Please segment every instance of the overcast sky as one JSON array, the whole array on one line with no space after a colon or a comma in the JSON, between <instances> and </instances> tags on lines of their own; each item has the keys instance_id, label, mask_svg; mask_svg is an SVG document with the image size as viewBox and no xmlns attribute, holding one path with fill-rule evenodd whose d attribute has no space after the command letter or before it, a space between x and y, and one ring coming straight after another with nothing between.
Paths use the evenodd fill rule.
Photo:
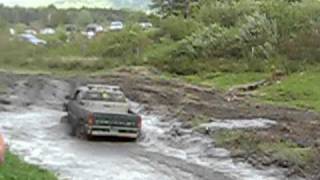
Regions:
<instances>
[{"instance_id":1,"label":"overcast sky","mask_svg":"<svg viewBox=\"0 0 320 180\"><path fill-rule=\"evenodd\" d=\"M139 0L141 1L135 0L84 0L0 0L0 4L3 4L7 6L14 6L16 5L26 7L45 7L53 3L56 7L61 8L69 8L71 7L76 8L80 8L84 6L93 8L97 7L102 8L116 8L114 9L123 8L130 8L144 10L148 9L148 4L149 0Z\"/></svg>"}]
</instances>

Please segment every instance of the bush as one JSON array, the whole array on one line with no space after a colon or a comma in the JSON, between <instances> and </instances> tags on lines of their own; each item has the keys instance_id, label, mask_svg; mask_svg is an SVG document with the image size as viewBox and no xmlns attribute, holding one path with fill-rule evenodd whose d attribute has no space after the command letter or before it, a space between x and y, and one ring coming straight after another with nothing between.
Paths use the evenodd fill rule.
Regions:
<instances>
[{"instance_id":1,"label":"bush","mask_svg":"<svg viewBox=\"0 0 320 180\"><path fill-rule=\"evenodd\" d=\"M273 20L277 24L279 35L280 41L291 38L298 32L303 31L309 29L313 21L319 20L320 12L320 5L319 1L309 0L303 0L296 2L284 1L274 0L270 0L260 4L260 9L261 13L266 14L268 18Z\"/></svg>"},{"instance_id":2,"label":"bush","mask_svg":"<svg viewBox=\"0 0 320 180\"><path fill-rule=\"evenodd\" d=\"M247 16L242 26L229 28L216 24L210 26L205 28L201 31L196 32L186 38L180 43L181 45L175 55L177 58L182 56L190 58L221 58L219 57L228 58L270 58L276 54L276 47L278 43L278 36L276 24L265 16L258 13L256 13L250 16Z\"/></svg>"},{"instance_id":3,"label":"bush","mask_svg":"<svg viewBox=\"0 0 320 180\"><path fill-rule=\"evenodd\" d=\"M218 24L222 26L227 27L236 26L242 18L246 15L252 14L256 10L258 6L256 1L249 0L235 1L218 1L214 0L212 1L208 1L201 6L198 15L197 13L197 18L199 21L204 23L205 25Z\"/></svg>"},{"instance_id":4,"label":"bush","mask_svg":"<svg viewBox=\"0 0 320 180\"><path fill-rule=\"evenodd\" d=\"M200 25L191 19L186 20L181 17L171 16L167 18L162 20L160 27L164 36L168 36L174 40L177 41L182 39L189 35L191 35L199 26Z\"/></svg>"},{"instance_id":5,"label":"bush","mask_svg":"<svg viewBox=\"0 0 320 180\"><path fill-rule=\"evenodd\" d=\"M175 52L174 56L179 57L183 56L190 58L201 58L224 57L232 57L230 56L240 57L239 50L240 47L238 46L240 41L239 37L236 35L238 34L237 29L231 28L233 29L226 28L221 26L217 24L214 24L208 27L207 27L201 31L195 33L181 41L179 49Z\"/></svg>"},{"instance_id":6,"label":"bush","mask_svg":"<svg viewBox=\"0 0 320 180\"><path fill-rule=\"evenodd\" d=\"M283 54L286 54L290 61L291 60L295 60L295 63L300 63L296 61L305 62L305 61L312 62L320 62L319 58L320 56L320 24L318 24L308 30L301 32L296 35L296 37L292 38L281 43L281 50Z\"/></svg>"},{"instance_id":7,"label":"bush","mask_svg":"<svg viewBox=\"0 0 320 180\"><path fill-rule=\"evenodd\" d=\"M138 28L132 27L134 28L129 28L120 32L110 32L100 36L98 39L93 41L89 46L88 55L92 55L96 56L99 55L105 57L121 57L140 58L143 53L146 47L147 47L153 42L148 38L147 34Z\"/></svg>"},{"instance_id":8,"label":"bush","mask_svg":"<svg viewBox=\"0 0 320 180\"><path fill-rule=\"evenodd\" d=\"M254 58L270 58L276 54L276 50L278 42L278 33L277 26L275 22L269 19L263 14L256 13L246 17L245 23L241 26L240 31L240 37L242 45L242 50L245 57Z\"/></svg>"}]
</instances>

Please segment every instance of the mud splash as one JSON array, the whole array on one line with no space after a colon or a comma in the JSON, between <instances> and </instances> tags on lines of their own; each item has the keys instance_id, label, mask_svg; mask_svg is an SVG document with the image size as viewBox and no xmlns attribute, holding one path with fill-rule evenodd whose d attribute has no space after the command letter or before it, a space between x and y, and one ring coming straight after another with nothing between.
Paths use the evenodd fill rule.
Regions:
<instances>
[{"instance_id":1,"label":"mud splash","mask_svg":"<svg viewBox=\"0 0 320 180\"><path fill-rule=\"evenodd\" d=\"M242 120L213 120L213 122L200 125L199 129L200 128L206 128L211 130L220 129L246 129L255 128L253 129L260 128L269 128L272 126L277 124L277 122L267 119L259 118L258 119Z\"/></svg>"}]
</instances>

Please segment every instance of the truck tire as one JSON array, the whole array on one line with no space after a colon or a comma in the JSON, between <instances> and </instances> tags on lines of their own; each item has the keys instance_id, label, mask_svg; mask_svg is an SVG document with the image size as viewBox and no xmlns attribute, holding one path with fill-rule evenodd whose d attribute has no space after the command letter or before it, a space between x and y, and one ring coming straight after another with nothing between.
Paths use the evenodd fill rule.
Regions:
<instances>
[{"instance_id":1,"label":"truck tire","mask_svg":"<svg viewBox=\"0 0 320 180\"><path fill-rule=\"evenodd\" d=\"M91 135L87 134L85 126L83 124L79 124L76 129L76 135L79 139L86 140L91 140Z\"/></svg>"},{"instance_id":2,"label":"truck tire","mask_svg":"<svg viewBox=\"0 0 320 180\"><path fill-rule=\"evenodd\" d=\"M72 136L76 136L76 131L77 127L75 125L71 124L70 123L71 128L70 135Z\"/></svg>"}]
</instances>

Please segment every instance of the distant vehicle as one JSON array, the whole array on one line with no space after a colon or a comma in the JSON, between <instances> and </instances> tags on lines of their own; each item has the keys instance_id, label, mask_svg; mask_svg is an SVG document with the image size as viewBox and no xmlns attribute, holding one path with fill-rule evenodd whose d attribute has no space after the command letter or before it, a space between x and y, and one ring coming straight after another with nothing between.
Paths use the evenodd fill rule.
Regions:
<instances>
[{"instance_id":1,"label":"distant vehicle","mask_svg":"<svg viewBox=\"0 0 320 180\"><path fill-rule=\"evenodd\" d=\"M112 31L118 31L123 29L124 27L123 23L120 21L113 21L113 23L112 21L109 29Z\"/></svg>"},{"instance_id":2,"label":"distant vehicle","mask_svg":"<svg viewBox=\"0 0 320 180\"><path fill-rule=\"evenodd\" d=\"M104 31L104 30L103 26L102 26L98 24L89 24L86 28L86 32L90 32L99 33Z\"/></svg>"},{"instance_id":3,"label":"distant vehicle","mask_svg":"<svg viewBox=\"0 0 320 180\"><path fill-rule=\"evenodd\" d=\"M38 34L36 30L30 29L28 29L24 31L25 34L29 34L36 35Z\"/></svg>"},{"instance_id":4,"label":"distant vehicle","mask_svg":"<svg viewBox=\"0 0 320 180\"><path fill-rule=\"evenodd\" d=\"M77 31L77 26L73 24L67 24L66 26L65 24L65 29L67 33L72 33Z\"/></svg>"},{"instance_id":5,"label":"distant vehicle","mask_svg":"<svg viewBox=\"0 0 320 180\"><path fill-rule=\"evenodd\" d=\"M9 29L10 35L15 35L16 33L15 29L11 28Z\"/></svg>"},{"instance_id":6,"label":"distant vehicle","mask_svg":"<svg viewBox=\"0 0 320 180\"><path fill-rule=\"evenodd\" d=\"M121 137L133 139L137 139L140 135L141 131L141 126L142 120L140 116L131 111L127 98L125 96L118 86L100 85L89 85L77 87L71 97L66 97L70 101L65 105L65 109L68 113L68 121L71 127L71 134L81 138L85 138L86 139L94 136Z\"/></svg>"},{"instance_id":7,"label":"distant vehicle","mask_svg":"<svg viewBox=\"0 0 320 180\"><path fill-rule=\"evenodd\" d=\"M41 30L40 33L40 34L47 35L52 35L56 33L56 31L52 28L45 28Z\"/></svg>"},{"instance_id":8,"label":"distant vehicle","mask_svg":"<svg viewBox=\"0 0 320 180\"><path fill-rule=\"evenodd\" d=\"M92 31L88 31L90 32L87 32L87 35L88 39L91 39L95 37L96 35L96 33Z\"/></svg>"},{"instance_id":9,"label":"distant vehicle","mask_svg":"<svg viewBox=\"0 0 320 180\"><path fill-rule=\"evenodd\" d=\"M4 161L5 157L5 143L3 138L1 134L0 135L0 163L1 165Z\"/></svg>"},{"instance_id":10,"label":"distant vehicle","mask_svg":"<svg viewBox=\"0 0 320 180\"><path fill-rule=\"evenodd\" d=\"M29 42L34 45L46 45L47 43L46 41L38 38L32 34L20 34L19 37L23 40Z\"/></svg>"},{"instance_id":11,"label":"distant vehicle","mask_svg":"<svg viewBox=\"0 0 320 180\"><path fill-rule=\"evenodd\" d=\"M144 29L148 29L153 27L152 23L148 22L142 22L138 24Z\"/></svg>"}]
</instances>

